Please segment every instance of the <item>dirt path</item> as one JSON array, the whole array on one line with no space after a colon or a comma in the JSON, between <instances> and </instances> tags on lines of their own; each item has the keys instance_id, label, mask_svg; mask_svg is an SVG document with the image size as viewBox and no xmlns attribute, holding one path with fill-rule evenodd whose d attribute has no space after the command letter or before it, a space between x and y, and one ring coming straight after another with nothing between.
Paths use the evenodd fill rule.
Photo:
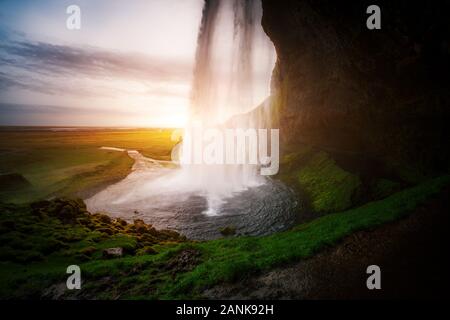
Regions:
<instances>
[{"instance_id":1,"label":"dirt path","mask_svg":"<svg viewBox=\"0 0 450 320\"><path fill-rule=\"evenodd\" d=\"M448 259L449 205L450 190L446 190L406 218L370 231L358 232L344 239L338 246L328 249L312 258L286 267L276 269L237 284L228 284L217 286L205 292L205 296L214 299L357 299L398 298L443 298L449 296L450 272ZM366 285L366 267L372 264L381 266L381 290L367 290Z\"/></svg>"}]
</instances>

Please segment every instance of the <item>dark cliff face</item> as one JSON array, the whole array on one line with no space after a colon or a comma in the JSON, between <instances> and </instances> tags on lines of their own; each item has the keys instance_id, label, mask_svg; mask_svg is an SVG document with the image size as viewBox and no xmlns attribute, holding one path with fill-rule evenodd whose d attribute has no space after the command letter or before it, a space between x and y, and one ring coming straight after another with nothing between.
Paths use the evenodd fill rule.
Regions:
<instances>
[{"instance_id":1,"label":"dark cliff face","mask_svg":"<svg viewBox=\"0 0 450 320\"><path fill-rule=\"evenodd\" d=\"M388 161L413 164L423 168L439 169L448 168L448 153L450 89L450 21L446 1L436 1L414 4L409 1L374 1L296 0L263 0L263 16L262 25L276 47L278 59L272 80L272 102L279 114L281 135L284 146L302 143L325 149L368 155ZM372 3L381 7L382 30L369 30L366 26L366 9Z\"/></svg>"}]
</instances>

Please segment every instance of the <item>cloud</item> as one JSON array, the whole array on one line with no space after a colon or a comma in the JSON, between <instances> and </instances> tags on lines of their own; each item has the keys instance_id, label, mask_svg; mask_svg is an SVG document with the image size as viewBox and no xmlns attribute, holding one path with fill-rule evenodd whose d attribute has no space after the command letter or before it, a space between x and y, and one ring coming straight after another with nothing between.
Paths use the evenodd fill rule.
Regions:
<instances>
[{"instance_id":1,"label":"cloud","mask_svg":"<svg viewBox=\"0 0 450 320\"><path fill-rule=\"evenodd\" d=\"M6 54L17 59L9 59L2 57L6 63L15 67L20 67L31 71L38 70L51 72L82 73L95 76L101 75L106 76L120 76L138 79L156 79L164 81L179 80L185 79L191 73L191 67L189 62L181 61L168 61L161 58L150 57L146 55L137 53L122 53L102 50L90 47L86 48L77 48L68 46L58 45L40 42L35 43L19 41L15 41L4 44L1 44L0 47Z\"/></svg>"},{"instance_id":2,"label":"cloud","mask_svg":"<svg viewBox=\"0 0 450 320\"><path fill-rule=\"evenodd\" d=\"M7 72L0 72L0 91L13 87L49 94L63 93L76 94L98 94L95 88L73 88L64 83L59 84L55 79L67 78L74 79L87 78L95 80L115 79L140 82L146 85L153 82L164 83L185 83L189 82L192 66L190 61L174 60L170 61L162 57L153 57L138 53L127 53L111 51L90 47L79 48L63 45L57 45L49 43L7 39L0 44L0 63ZM172 95L178 95L176 91Z\"/></svg>"},{"instance_id":3,"label":"cloud","mask_svg":"<svg viewBox=\"0 0 450 320\"><path fill-rule=\"evenodd\" d=\"M91 97L108 96L103 92L97 89L95 92L84 86L73 87L63 83L56 83L51 81L46 78L37 78L31 75L24 77L10 73L0 72L0 96L1 98L1 93L11 88L14 88L32 91L49 95L57 95L62 93L86 97Z\"/></svg>"},{"instance_id":4,"label":"cloud","mask_svg":"<svg viewBox=\"0 0 450 320\"><path fill-rule=\"evenodd\" d=\"M97 117L105 117L105 111L99 108L89 108L89 110L83 109L76 107L71 107L51 105L28 104L0 103L0 125L34 125L61 124L67 122L73 122L80 119L82 119L85 123L87 118L95 119ZM128 117L137 116L140 114L135 111L127 109L123 109L121 110L115 110L114 114L119 117Z\"/></svg>"}]
</instances>

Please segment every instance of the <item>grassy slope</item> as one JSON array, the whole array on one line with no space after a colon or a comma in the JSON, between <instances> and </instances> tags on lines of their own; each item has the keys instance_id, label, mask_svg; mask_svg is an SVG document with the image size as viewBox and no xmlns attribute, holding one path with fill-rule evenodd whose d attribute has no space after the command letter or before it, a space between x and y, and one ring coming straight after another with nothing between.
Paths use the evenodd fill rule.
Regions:
<instances>
[{"instance_id":1,"label":"grassy slope","mask_svg":"<svg viewBox=\"0 0 450 320\"><path fill-rule=\"evenodd\" d=\"M301 147L300 151L287 154L282 160L280 166L281 170L279 178L286 183L298 191L300 190L303 197L307 197L312 210L315 212L325 213L342 211L352 207L352 198L357 191L361 184L360 178L356 175L346 171L337 165L335 161L325 152L321 151L315 151L306 147Z\"/></svg>"},{"instance_id":2,"label":"grassy slope","mask_svg":"<svg viewBox=\"0 0 450 320\"><path fill-rule=\"evenodd\" d=\"M114 130L63 132L37 131L1 131L2 137L0 141L0 167L3 173L21 173L33 185L33 189L13 194L6 191L0 192L0 201L25 202L48 196L52 194L63 195L73 195L82 190L98 187L106 183L113 182L125 177L130 171L133 161L126 154L113 151L99 150L100 146L107 146L139 150L145 155L158 159L169 159L173 143L170 139L172 130L147 130Z\"/></svg>"},{"instance_id":3,"label":"grassy slope","mask_svg":"<svg viewBox=\"0 0 450 320\"><path fill-rule=\"evenodd\" d=\"M193 272L180 276L179 280L163 288L162 293L170 297L211 285L223 280L232 280L246 275L251 272L266 270L274 266L308 257L327 245L331 245L343 237L350 234L354 231L377 226L383 223L397 219L405 215L422 203L432 195L438 193L442 187L449 184L450 180L449 175L426 182L413 188L402 191L382 200L369 203L358 208L321 217L309 223L300 225L289 231L262 238L247 238L213 241L196 245L202 249L206 257L205 262L197 267Z\"/></svg>"},{"instance_id":4,"label":"grassy slope","mask_svg":"<svg viewBox=\"0 0 450 320\"><path fill-rule=\"evenodd\" d=\"M309 257L322 248L333 244L343 237L357 230L374 227L383 223L397 219L407 214L434 194L450 183L450 176L444 176L426 182L418 186L404 190L379 201L372 202L358 208L321 217L309 223L300 225L288 231L265 237L249 237L226 239L204 242L190 242L179 245L165 245L158 247L158 254L153 255L131 256L107 261L94 258L90 262L81 263L82 272L85 283L82 291L85 297L94 296L98 298L174 298L199 297L203 289L223 281L232 281L246 276L252 273L264 270L293 261ZM24 266L17 263L0 263L0 270L2 287L0 293L1 297L12 297L37 296L42 289L65 279L65 268L72 263L81 264L79 259L66 250L56 252L43 261ZM200 252L200 259L193 270L189 271L172 270L169 262L178 254L188 248ZM108 239L116 243L102 243L105 247L119 244L124 239ZM84 239L71 244L69 248L86 245L82 241L89 241Z\"/></svg>"},{"instance_id":5,"label":"grassy slope","mask_svg":"<svg viewBox=\"0 0 450 320\"><path fill-rule=\"evenodd\" d=\"M0 298L21 297L40 297L43 289L47 288L63 275L67 266L93 260L100 261L103 268L108 266L108 262L102 259L102 249L116 247L123 247L126 255L155 254L162 245L166 250L176 243L182 242L186 239L171 231L158 231L143 223L127 224L122 220L114 220L105 215L99 214L90 215L80 200L64 200L57 199L39 209L32 210L26 205L0 204Z\"/></svg>"},{"instance_id":6,"label":"grassy slope","mask_svg":"<svg viewBox=\"0 0 450 320\"><path fill-rule=\"evenodd\" d=\"M449 177L445 176L424 183L416 187L396 193L382 200L371 202L361 207L328 215L285 232L266 237L250 237L227 239L205 242L189 242L182 244L157 244L153 247L159 254L147 255L129 255L123 258L104 261L101 257L101 249L116 246L135 247L137 239L121 234L108 235L99 230L90 230L83 227L62 223L56 219L40 221L31 215L27 206L1 208L0 297L39 297L43 289L53 284L66 281L65 268L71 264L81 264L84 283L82 293L83 297L110 298L169 298L198 297L203 288L225 281L229 281L288 262L308 257L325 246L331 245L343 237L358 229L369 228L405 215L449 182ZM22 195L19 200L26 201L53 193L68 195L76 194L80 190L94 187L123 176L129 172L131 161L125 154L97 149L102 146L111 146L139 150L145 155L159 159L168 159L173 144L170 140L171 130L138 130L124 131L104 130L87 132L2 132L0 165L3 171L21 173L33 184L38 193ZM343 211L351 205L351 197L359 186L359 178L343 170L326 154L305 150L289 156L282 162L280 178L306 192L315 211ZM200 254L193 270L179 270L171 261L188 248ZM381 181L377 187L380 198L388 196L398 188L391 181ZM90 256L85 255L94 248L95 252Z\"/></svg>"}]
</instances>

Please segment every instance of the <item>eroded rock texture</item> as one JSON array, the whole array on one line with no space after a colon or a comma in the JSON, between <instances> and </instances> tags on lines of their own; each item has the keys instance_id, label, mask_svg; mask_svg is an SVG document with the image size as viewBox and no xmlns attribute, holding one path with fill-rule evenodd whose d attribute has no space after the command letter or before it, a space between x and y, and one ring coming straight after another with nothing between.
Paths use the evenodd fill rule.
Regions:
<instances>
[{"instance_id":1,"label":"eroded rock texture","mask_svg":"<svg viewBox=\"0 0 450 320\"><path fill-rule=\"evenodd\" d=\"M272 81L272 104L279 110L281 135L284 146L295 144L299 142L330 150L364 154L379 158L386 162L407 163L423 168L436 170L448 168L449 107L450 99L450 21L447 16L449 5L444 1L437 1L414 3L410 1L374 1L292 0L281 1L263 0L264 17L261 24L276 46L278 58ZM381 6L382 30L368 30L366 26L366 9L371 3Z\"/></svg>"}]
</instances>

